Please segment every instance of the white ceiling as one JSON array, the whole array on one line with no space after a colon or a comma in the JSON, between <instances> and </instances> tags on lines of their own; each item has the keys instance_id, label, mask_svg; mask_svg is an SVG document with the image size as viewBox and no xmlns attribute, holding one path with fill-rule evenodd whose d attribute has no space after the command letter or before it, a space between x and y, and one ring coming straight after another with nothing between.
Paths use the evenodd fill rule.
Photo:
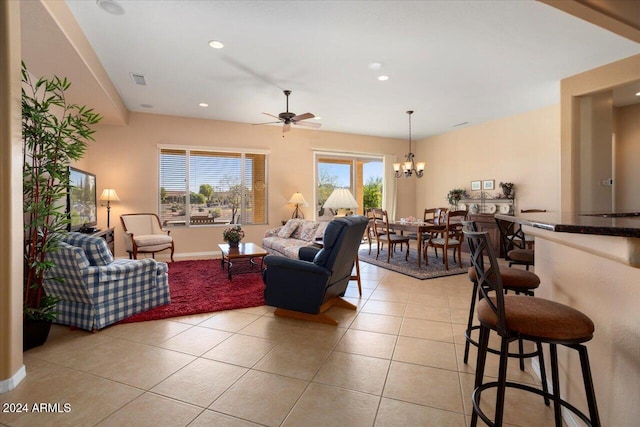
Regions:
<instances>
[{"instance_id":1,"label":"white ceiling","mask_svg":"<svg viewBox=\"0 0 640 427\"><path fill-rule=\"evenodd\" d=\"M471 125L559 103L559 80L640 52L640 45L536 1L295 1L118 1L125 11L123 15L108 14L90 0L66 0L130 112L134 111L250 123L270 121L262 112L277 114L285 110L284 89L291 89L290 110L298 114L309 112L321 117L322 130L401 138L408 137L407 109L416 110L412 118L413 138L418 139L452 130L454 125L465 122ZM130 73L144 74L148 86L136 86ZM210 40L221 40L226 47L218 51L207 46ZM380 70L372 70L367 66L374 61L384 64ZM391 77L386 82L376 80L381 73ZM198 107L199 102L209 103L209 108Z\"/></svg>"}]
</instances>

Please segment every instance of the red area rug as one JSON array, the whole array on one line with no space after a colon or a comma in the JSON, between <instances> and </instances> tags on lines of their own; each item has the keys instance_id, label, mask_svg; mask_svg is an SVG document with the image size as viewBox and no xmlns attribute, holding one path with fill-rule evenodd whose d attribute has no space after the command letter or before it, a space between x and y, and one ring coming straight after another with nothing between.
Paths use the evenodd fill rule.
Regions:
<instances>
[{"instance_id":1,"label":"red area rug","mask_svg":"<svg viewBox=\"0 0 640 427\"><path fill-rule=\"evenodd\" d=\"M169 263L169 280L171 303L166 305L157 307L122 320L117 323L127 323L161 319L188 315L259 306L264 305L264 285L259 268L254 268L255 272L246 273L240 269L241 274L233 274L232 282L228 280L226 270L221 269L220 260L207 260L181 261Z\"/></svg>"}]
</instances>

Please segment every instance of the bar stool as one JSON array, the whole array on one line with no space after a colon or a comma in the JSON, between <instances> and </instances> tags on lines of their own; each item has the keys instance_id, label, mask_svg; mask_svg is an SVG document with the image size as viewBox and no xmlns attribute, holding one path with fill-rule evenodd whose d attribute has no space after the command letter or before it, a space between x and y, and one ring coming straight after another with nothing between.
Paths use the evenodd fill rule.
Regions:
<instances>
[{"instance_id":1,"label":"bar stool","mask_svg":"<svg viewBox=\"0 0 640 427\"><path fill-rule=\"evenodd\" d=\"M515 268L499 266L499 270L505 293L513 292L517 295L523 294L529 296L534 296L534 290L538 288L540 281L539 277L535 274L531 272ZM465 333L466 343L465 341L464 363L468 363L469 349L471 344L478 347L478 342L472 338L472 331L480 329L480 325L473 325L473 319L475 311L476 298L480 296L478 292L478 282L475 267L471 266L468 271L469 280L473 283L473 288L467 327ZM508 355L519 359L520 369L524 372L524 358L539 357L540 367L542 375L546 375L542 348L540 344L536 344L536 351L528 353L524 353L523 339L519 339L519 353L511 353ZM477 232L477 227L475 221L462 221L464 231L470 231ZM497 350L488 347L488 351L494 354L499 354L501 353ZM544 400L547 404L549 400ZM544 387L546 392L546 383Z\"/></svg>"},{"instance_id":2,"label":"bar stool","mask_svg":"<svg viewBox=\"0 0 640 427\"><path fill-rule=\"evenodd\" d=\"M513 222L495 218L496 223L500 232L501 242L506 261L509 261L509 268L514 264L519 265L524 265L528 272L529 266L534 265L534 250L528 247L529 243L522 229L522 226Z\"/></svg>"},{"instance_id":3,"label":"bar stool","mask_svg":"<svg viewBox=\"0 0 640 427\"><path fill-rule=\"evenodd\" d=\"M477 306L477 314L481 325L474 391L472 395L473 409L471 426L476 426L479 417L490 426L501 426L503 422L504 399L507 387L531 392L551 399L554 403L555 424L562 427L561 408L565 407L591 426L600 426L595 394L589 363L587 349L583 344L593 338L594 324L586 315L568 306L541 298L518 295L504 295L503 283L500 275L495 273L499 268L494 250L488 239L488 233L472 232L465 232L471 253L471 262L477 272L478 288L482 297ZM549 344L550 348L553 394L528 385L506 381L509 343L519 338ZM561 398L558 369L557 345L562 345L577 350L580 357L583 380L589 411L589 417L567 401ZM497 331L501 338L500 359L498 381L483 383L484 371L488 346L489 334L491 330ZM482 392L492 387L497 387L494 422L479 407ZM488 255L489 266L485 268L484 254ZM546 383L546 377L542 376L542 383Z\"/></svg>"}]
</instances>

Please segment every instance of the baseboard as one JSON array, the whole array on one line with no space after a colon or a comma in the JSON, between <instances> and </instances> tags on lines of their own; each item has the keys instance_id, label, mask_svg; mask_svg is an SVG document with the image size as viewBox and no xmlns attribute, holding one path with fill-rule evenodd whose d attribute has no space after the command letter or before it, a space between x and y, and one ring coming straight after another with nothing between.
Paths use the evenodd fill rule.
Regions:
<instances>
[{"instance_id":1,"label":"baseboard","mask_svg":"<svg viewBox=\"0 0 640 427\"><path fill-rule=\"evenodd\" d=\"M582 423L578 422L574 414L570 411L563 407L562 408L562 417L567 426L568 427L579 427L583 425ZM542 381L539 362L538 358L532 358L531 361L532 368L537 377L539 381ZM549 392L552 393L553 391L552 383L546 381Z\"/></svg>"},{"instance_id":2,"label":"baseboard","mask_svg":"<svg viewBox=\"0 0 640 427\"><path fill-rule=\"evenodd\" d=\"M16 388L21 381L26 377L26 369L23 364L18 371L10 378L0 381L0 394L8 392Z\"/></svg>"}]
</instances>

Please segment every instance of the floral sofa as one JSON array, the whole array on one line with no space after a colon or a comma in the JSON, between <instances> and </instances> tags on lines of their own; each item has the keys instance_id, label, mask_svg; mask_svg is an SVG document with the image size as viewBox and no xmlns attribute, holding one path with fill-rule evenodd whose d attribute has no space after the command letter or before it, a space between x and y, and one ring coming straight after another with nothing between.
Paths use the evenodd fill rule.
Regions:
<instances>
[{"instance_id":1,"label":"floral sofa","mask_svg":"<svg viewBox=\"0 0 640 427\"><path fill-rule=\"evenodd\" d=\"M322 239L326 227L329 222L321 221L322 222L300 219L291 219L283 226L277 227L266 231L262 242L262 246L269 254L282 256L293 259L298 259L298 253L300 248L313 245L316 240Z\"/></svg>"}]
</instances>

